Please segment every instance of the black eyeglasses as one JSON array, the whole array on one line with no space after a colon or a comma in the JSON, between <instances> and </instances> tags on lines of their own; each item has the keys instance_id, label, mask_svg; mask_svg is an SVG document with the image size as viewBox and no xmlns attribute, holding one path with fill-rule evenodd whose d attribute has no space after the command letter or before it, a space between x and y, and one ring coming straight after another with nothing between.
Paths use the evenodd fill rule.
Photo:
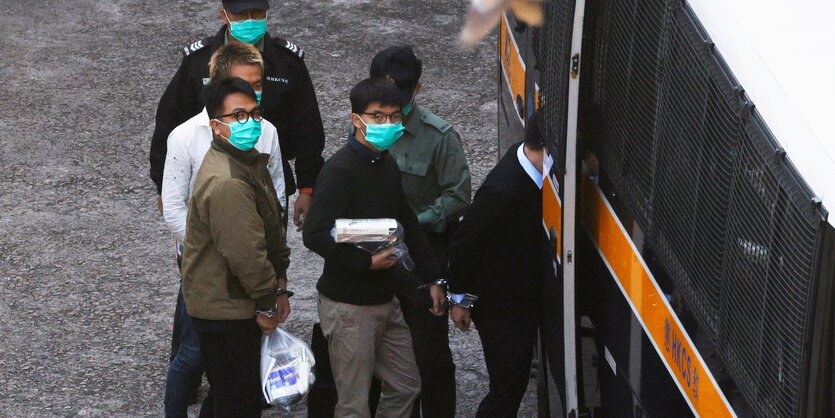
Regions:
<instances>
[{"instance_id":1,"label":"black eyeglasses","mask_svg":"<svg viewBox=\"0 0 835 418\"><path fill-rule=\"evenodd\" d=\"M261 108L257 107L250 112L239 110L235 112L223 115L216 117L219 119L224 117L233 116L240 124L244 124L248 122L251 117L255 121L260 123L263 119L263 112Z\"/></svg>"},{"instance_id":2,"label":"black eyeglasses","mask_svg":"<svg viewBox=\"0 0 835 418\"><path fill-rule=\"evenodd\" d=\"M403 115L399 112L395 112L391 114L387 114L382 112L377 112L373 113L362 113L363 115L367 115L372 116L375 123L380 124L386 123L387 119L391 123L397 123L402 121Z\"/></svg>"}]
</instances>

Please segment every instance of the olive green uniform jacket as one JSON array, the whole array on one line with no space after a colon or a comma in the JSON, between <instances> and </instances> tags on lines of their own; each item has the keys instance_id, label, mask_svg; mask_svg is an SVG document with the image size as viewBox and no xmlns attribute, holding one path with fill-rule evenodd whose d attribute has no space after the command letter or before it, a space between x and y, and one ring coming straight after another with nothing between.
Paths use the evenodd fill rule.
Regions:
<instances>
[{"instance_id":1,"label":"olive green uniform jacket","mask_svg":"<svg viewBox=\"0 0 835 418\"><path fill-rule=\"evenodd\" d=\"M422 107L415 104L408 120L404 122L405 133L388 151L396 160L402 176L402 185L408 201L423 228L428 231L439 233L445 232L447 223L458 218L471 201L471 178L459 136L450 124Z\"/></svg>"},{"instance_id":2,"label":"olive green uniform jacket","mask_svg":"<svg viewBox=\"0 0 835 418\"><path fill-rule=\"evenodd\" d=\"M286 233L281 220L281 210L267 167L268 154L260 154L254 149L242 151L227 143L215 139L205 157L196 177L188 214L182 266L183 290L188 313L193 317L213 320L246 319L255 317L255 309L275 306L278 279L286 279L290 251L286 243Z\"/></svg>"}]
</instances>

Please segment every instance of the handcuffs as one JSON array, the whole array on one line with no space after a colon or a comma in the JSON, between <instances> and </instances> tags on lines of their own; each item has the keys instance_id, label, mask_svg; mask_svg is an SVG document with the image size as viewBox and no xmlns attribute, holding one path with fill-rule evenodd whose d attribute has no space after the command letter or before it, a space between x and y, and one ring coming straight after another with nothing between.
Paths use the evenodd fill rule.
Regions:
<instances>
[{"instance_id":1,"label":"handcuffs","mask_svg":"<svg viewBox=\"0 0 835 418\"><path fill-rule=\"evenodd\" d=\"M434 285L442 287L445 292L447 300L450 306L458 306L465 309L471 309L478 298L478 296L468 293L458 294L449 292L448 280L441 278L429 283L419 286L418 289L428 288L430 286Z\"/></svg>"},{"instance_id":2,"label":"handcuffs","mask_svg":"<svg viewBox=\"0 0 835 418\"><path fill-rule=\"evenodd\" d=\"M256 308L255 313L258 316L263 316L269 318L271 318L277 315L277 309L275 305L265 309L261 308ZM288 295L288 298L293 296L294 292L281 288L276 289L276 298L284 294Z\"/></svg>"}]
</instances>

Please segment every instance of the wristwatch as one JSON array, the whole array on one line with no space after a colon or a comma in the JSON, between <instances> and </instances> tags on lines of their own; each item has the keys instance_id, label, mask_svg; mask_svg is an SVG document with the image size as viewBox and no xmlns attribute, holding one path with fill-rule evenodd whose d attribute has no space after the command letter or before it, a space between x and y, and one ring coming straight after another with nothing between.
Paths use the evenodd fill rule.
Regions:
<instances>
[{"instance_id":1,"label":"wristwatch","mask_svg":"<svg viewBox=\"0 0 835 418\"><path fill-rule=\"evenodd\" d=\"M282 288L278 288L276 291L276 297L286 294L288 297L288 298L293 296L294 294L294 292Z\"/></svg>"}]
</instances>

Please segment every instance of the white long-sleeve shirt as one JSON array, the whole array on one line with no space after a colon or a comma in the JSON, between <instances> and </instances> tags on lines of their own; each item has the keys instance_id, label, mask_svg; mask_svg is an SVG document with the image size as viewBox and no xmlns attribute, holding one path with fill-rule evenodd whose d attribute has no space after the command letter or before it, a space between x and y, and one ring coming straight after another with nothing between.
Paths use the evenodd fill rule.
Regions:
<instances>
[{"instance_id":1,"label":"white long-sleeve shirt","mask_svg":"<svg viewBox=\"0 0 835 418\"><path fill-rule=\"evenodd\" d=\"M168 137L162 187L163 217L169 229L180 243L185 237L188 207L196 177L203 160L211 145L212 135L208 113L205 108L200 113L175 128ZM277 131L273 124L265 119L261 123L261 134L255 146L256 151L270 155L267 167L283 210L286 210L284 201L285 185L283 167Z\"/></svg>"}]
</instances>

